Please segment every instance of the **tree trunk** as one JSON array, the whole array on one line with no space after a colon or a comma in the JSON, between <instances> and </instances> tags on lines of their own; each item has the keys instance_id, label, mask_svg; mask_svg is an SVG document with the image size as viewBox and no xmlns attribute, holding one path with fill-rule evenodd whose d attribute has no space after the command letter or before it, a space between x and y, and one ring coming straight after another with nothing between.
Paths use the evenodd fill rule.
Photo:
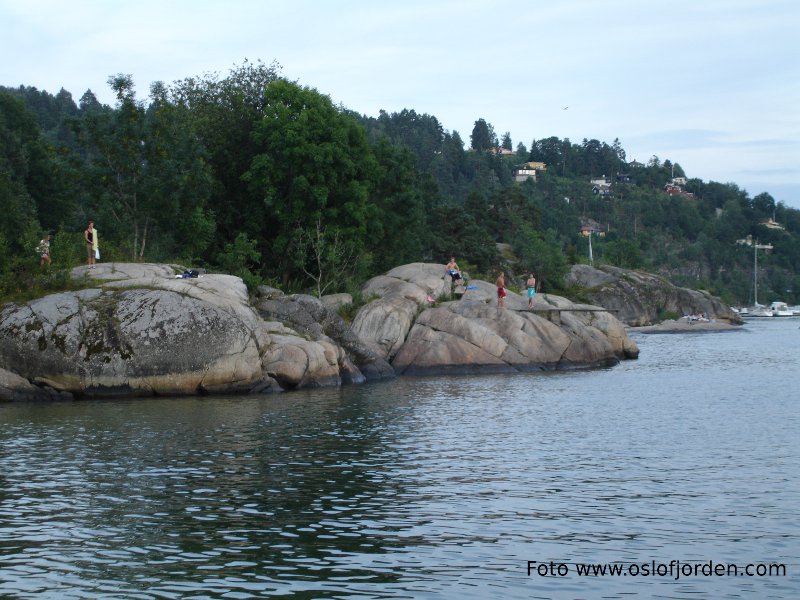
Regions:
<instances>
[{"instance_id":1,"label":"tree trunk","mask_svg":"<svg viewBox=\"0 0 800 600\"><path fill-rule=\"evenodd\" d=\"M139 260L143 260L144 253L147 239L148 228L149 222L149 217L145 217L145 222L142 234L141 246L138 258Z\"/></svg>"}]
</instances>

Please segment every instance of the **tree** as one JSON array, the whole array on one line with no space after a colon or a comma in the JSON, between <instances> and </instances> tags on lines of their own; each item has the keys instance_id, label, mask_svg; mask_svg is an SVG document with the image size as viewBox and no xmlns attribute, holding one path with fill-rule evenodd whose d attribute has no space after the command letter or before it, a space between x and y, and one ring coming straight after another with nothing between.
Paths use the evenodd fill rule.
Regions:
<instances>
[{"instance_id":1,"label":"tree","mask_svg":"<svg viewBox=\"0 0 800 600\"><path fill-rule=\"evenodd\" d=\"M297 232L298 238L297 242L299 257L299 263L302 270L313 282L315 295L319 298L332 286L339 284L348 277L356 263L357 257L354 253L353 245L344 243L343 237L337 228L326 229L323 226L319 216L312 230L298 226Z\"/></svg>"},{"instance_id":2,"label":"tree","mask_svg":"<svg viewBox=\"0 0 800 600\"><path fill-rule=\"evenodd\" d=\"M0 234L8 251L12 253L28 252L38 233L39 225L37 217L37 200L31 193L39 184L41 178L50 178L51 174L46 158L46 150L33 114L26 110L22 102L8 94L0 93L0 208Z\"/></svg>"},{"instance_id":3,"label":"tree","mask_svg":"<svg viewBox=\"0 0 800 600\"><path fill-rule=\"evenodd\" d=\"M387 270L399 264L422 261L429 251L432 235L429 215L438 195L435 183L430 175L418 172L414 167L412 153L406 148L393 145L387 136L382 136L371 148L377 163L376 176L370 191L369 201L375 208L375 217L369 220L366 248L373 259L373 267L379 271Z\"/></svg>"},{"instance_id":4,"label":"tree","mask_svg":"<svg viewBox=\"0 0 800 600\"><path fill-rule=\"evenodd\" d=\"M276 63L266 65L260 61L253 63L246 61L242 65L234 66L224 78L215 73L206 74L202 77L191 77L175 83L169 90L171 102L187 109L193 121L193 128L206 150L215 180L209 204L215 210L217 234L212 254L243 231L252 239L258 241L262 257L270 253L264 233L264 222L268 214L262 197L242 176L251 168L253 158L260 151L253 137L253 131L265 115L265 89L278 78L281 67Z\"/></svg>"},{"instance_id":5,"label":"tree","mask_svg":"<svg viewBox=\"0 0 800 600\"><path fill-rule=\"evenodd\" d=\"M484 151L498 146L497 138L491 125L487 123L484 119L480 118L475 122L471 137L471 149L478 151Z\"/></svg>"},{"instance_id":6,"label":"tree","mask_svg":"<svg viewBox=\"0 0 800 600\"><path fill-rule=\"evenodd\" d=\"M107 240L115 235L124 240L123 245L132 260L143 260L151 239L155 239L161 256L174 256L176 252L189 259L198 255L208 246L214 231L213 217L205 205L213 186L205 154L185 108L169 103L165 86L158 83L152 86L152 102L148 110L136 98L131 76L120 74L109 78L109 83L117 97L116 110L109 110L98 106L88 99L79 127L88 152L93 196L97 199L91 208L94 215L104 216L112 223L109 229L99 228Z\"/></svg>"},{"instance_id":7,"label":"tree","mask_svg":"<svg viewBox=\"0 0 800 600\"><path fill-rule=\"evenodd\" d=\"M626 160L626 153L620 142L619 138L615 138L613 142L612 147L614 153L618 159L620 161L624 163Z\"/></svg>"},{"instance_id":8,"label":"tree","mask_svg":"<svg viewBox=\"0 0 800 600\"><path fill-rule=\"evenodd\" d=\"M260 279L251 270L257 268L261 258L255 240L250 240L244 232L240 232L233 241L225 243L224 250L217 255L217 262L222 270L242 278L248 288L252 288L259 283Z\"/></svg>"},{"instance_id":9,"label":"tree","mask_svg":"<svg viewBox=\"0 0 800 600\"><path fill-rule=\"evenodd\" d=\"M465 260L476 265L481 272L487 273L495 267L496 261L496 247L494 239L476 220L472 215L463 210L458 206L444 205L436 208L432 213L433 223L437 234L432 241L433 259L438 262L446 263L451 256L461 257Z\"/></svg>"},{"instance_id":10,"label":"tree","mask_svg":"<svg viewBox=\"0 0 800 600\"><path fill-rule=\"evenodd\" d=\"M541 291L551 291L562 287L564 277L568 270L567 264L555 231L549 230L542 234L526 224L522 224L517 230L511 244L526 270L536 274Z\"/></svg>"},{"instance_id":11,"label":"tree","mask_svg":"<svg viewBox=\"0 0 800 600\"><path fill-rule=\"evenodd\" d=\"M335 230L345 253L358 256L364 248L368 222L375 216L367 202L376 167L364 130L354 118L337 110L329 98L312 89L303 87L285 80L277 80L268 85L264 93L264 116L256 125L253 134L256 152L244 177L252 193L261 199L265 214L260 238L271 241L271 262L284 284L295 276L305 276L307 266L303 261L308 257L298 250L303 235L312 235L318 226L324 231Z\"/></svg>"},{"instance_id":12,"label":"tree","mask_svg":"<svg viewBox=\"0 0 800 600\"><path fill-rule=\"evenodd\" d=\"M604 246L603 251L602 258L609 263L619 267L630 269L635 269L640 268L643 264L643 260L638 246L630 240L623 239L609 242Z\"/></svg>"},{"instance_id":13,"label":"tree","mask_svg":"<svg viewBox=\"0 0 800 600\"><path fill-rule=\"evenodd\" d=\"M208 159L208 154L200 142L191 115L186 107L169 102L166 87L157 81L151 87L151 103L147 111L145 127L145 152L147 175L143 189L151 205L157 207L155 226L161 247L161 254L182 258L192 262L193 258L200 256L211 244L216 229L215 216L208 206L215 182Z\"/></svg>"},{"instance_id":14,"label":"tree","mask_svg":"<svg viewBox=\"0 0 800 600\"><path fill-rule=\"evenodd\" d=\"M133 81L130 75L119 74L108 78L108 82L118 98L116 111L99 110L92 106L85 112L79 125L82 138L89 152L91 176L98 199L95 207L113 217L119 232L127 238L126 244L129 255L134 259L143 255L152 214L142 193L146 167L145 142L145 111L141 103L136 100Z\"/></svg>"},{"instance_id":15,"label":"tree","mask_svg":"<svg viewBox=\"0 0 800 600\"><path fill-rule=\"evenodd\" d=\"M512 141L511 137L510 132L505 132L502 137L502 140L500 146L504 149L509 151L513 149Z\"/></svg>"}]
</instances>

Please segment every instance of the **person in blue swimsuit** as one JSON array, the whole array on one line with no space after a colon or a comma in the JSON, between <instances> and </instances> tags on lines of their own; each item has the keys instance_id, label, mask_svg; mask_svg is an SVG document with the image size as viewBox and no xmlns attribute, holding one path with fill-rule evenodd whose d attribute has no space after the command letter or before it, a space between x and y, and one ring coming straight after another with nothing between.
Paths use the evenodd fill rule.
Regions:
<instances>
[{"instance_id":1,"label":"person in blue swimsuit","mask_svg":"<svg viewBox=\"0 0 800 600\"><path fill-rule=\"evenodd\" d=\"M536 279L533 273L530 273L526 283L527 289L528 302L528 306L529 310L532 308L533 300L536 293Z\"/></svg>"}]
</instances>

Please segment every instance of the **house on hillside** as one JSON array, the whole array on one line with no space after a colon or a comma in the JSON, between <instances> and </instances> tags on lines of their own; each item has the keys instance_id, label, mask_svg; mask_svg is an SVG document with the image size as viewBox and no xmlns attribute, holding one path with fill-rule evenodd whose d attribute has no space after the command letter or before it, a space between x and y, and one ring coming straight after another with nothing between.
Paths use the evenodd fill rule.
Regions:
<instances>
[{"instance_id":1,"label":"house on hillside","mask_svg":"<svg viewBox=\"0 0 800 600\"><path fill-rule=\"evenodd\" d=\"M631 175L626 173L617 173L614 179L615 183L621 183L625 184L634 182Z\"/></svg>"},{"instance_id":2,"label":"house on hillside","mask_svg":"<svg viewBox=\"0 0 800 600\"><path fill-rule=\"evenodd\" d=\"M500 147L489 148L489 153L494 155L507 156L511 156L516 154L516 152L512 150Z\"/></svg>"},{"instance_id":3,"label":"house on hillside","mask_svg":"<svg viewBox=\"0 0 800 600\"><path fill-rule=\"evenodd\" d=\"M592 193L597 196L602 197L611 197L611 186L606 184L602 184L600 185L594 185L592 188Z\"/></svg>"},{"instance_id":4,"label":"house on hillside","mask_svg":"<svg viewBox=\"0 0 800 600\"><path fill-rule=\"evenodd\" d=\"M523 182L531 178L535 183L537 171L546 171L546 165L542 162L533 161L520 165L513 170L512 175L516 182Z\"/></svg>"},{"instance_id":5,"label":"house on hillside","mask_svg":"<svg viewBox=\"0 0 800 600\"><path fill-rule=\"evenodd\" d=\"M664 187L664 191L670 196L680 196L685 197L689 199L694 199L695 197L693 193L682 190L684 189L679 185L671 183L667 183Z\"/></svg>"},{"instance_id":6,"label":"house on hillside","mask_svg":"<svg viewBox=\"0 0 800 600\"><path fill-rule=\"evenodd\" d=\"M601 237L605 236L607 228L605 228L595 220L587 217L581 217L580 221L581 223L581 227L580 232L582 236L586 237L592 234L596 234Z\"/></svg>"},{"instance_id":7,"label":"house on hillside","mask_svg":"<svg viewBox=\"0 0 800 600\"><path fill-rule=\"evenodd\" d=\"M604 175L601 177L594 177L590 179L590 183L592 186L592 194L602 197L606 197L611 195L611 189L612 179Z\"/></svg>"},{"instance_id":8,"label":"house on hillside","mask_svg":"<svg viewBox=\"0 0 800 600\"><path fill-rule=\"evenodd\" d=\"M604 175L601 177L595 177L590 179L590 183L594 186L610 186L612 182L611 178L607 177Z\"/></svg>"},{"instance_id":9,"label":"house on hillside","mask_svg":"<svg viewBox=\"0 0 800 600\"><path fill-rule=\"evenodd\" d=\"M770 229L777 230L785 230L785 227L777 222L772 218L771 218L760 221L760 225L762 225Z\"/></svg>"}]
</instances>

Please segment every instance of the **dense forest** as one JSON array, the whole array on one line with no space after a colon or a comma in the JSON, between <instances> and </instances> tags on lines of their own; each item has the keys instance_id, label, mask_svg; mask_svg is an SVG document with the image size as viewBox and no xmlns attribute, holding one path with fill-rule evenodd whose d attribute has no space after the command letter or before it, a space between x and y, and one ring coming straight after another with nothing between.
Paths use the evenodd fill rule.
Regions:
<instances>
[{"instance_id":1,"label":"dense forest","mask_svg":"<svg viewBox=\"0 0 800 600\"><path fill-rule=\"evenodd\" d=\"M628 161L620 142L547 138L513 145L510 131L500 135L479 115L468 140L445 129L436 117L410 110L373 117L356 114L321 93L280 76L280 66L246 62L225 75L211 74L151 85L148 100L137 99L132 76L120 74L108 78L117 99L113 107L101 104L90 90L76 100L63 89L55 95L30 87L0 88L0 298L11 299L66 284L68 268L83 262L83 231L91 218L99 231L103 260L166 262L237 274L252 288L261 283L317 294L354 290L365 279L399 264L420 261L446 262L451 255L474 276L490 277L500 267L520 278L527 269L537 273L544 291L563 291L563 276L573 263L592 261L660 273L676 284L708 290L732 304L752 304L755 251L758 255L758 300L800 303L800 213L762 193L752 198L734 184L687 178L679 164L653 156L646 164ZM52 234L53 266L41 268L35 248L45 232ZM772 246L772 250L755 250L755 243Z\"/></svg>"}]
</instances>

